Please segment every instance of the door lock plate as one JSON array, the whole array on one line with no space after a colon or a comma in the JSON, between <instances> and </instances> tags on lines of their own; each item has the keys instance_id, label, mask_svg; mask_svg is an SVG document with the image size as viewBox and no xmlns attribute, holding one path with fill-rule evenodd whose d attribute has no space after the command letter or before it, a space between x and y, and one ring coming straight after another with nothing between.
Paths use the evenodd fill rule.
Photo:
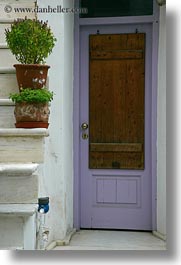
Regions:
<instances>
[{"instance_id":1,"label":"door lock plate","mask_svg":"<svg viewBox=\"0 0 181 265\"><path fill-rule=\"evenodd\" d=\"M82 139L86 140L87 138L88 140L88 134L84 133L82 135Z\"/></svg>"}]
</instances>

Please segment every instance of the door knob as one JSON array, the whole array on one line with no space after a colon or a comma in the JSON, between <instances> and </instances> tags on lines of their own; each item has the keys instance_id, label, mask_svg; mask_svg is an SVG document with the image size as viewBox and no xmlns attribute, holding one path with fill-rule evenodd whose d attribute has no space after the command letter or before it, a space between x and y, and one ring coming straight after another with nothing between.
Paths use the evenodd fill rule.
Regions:
<instances>
[{"instance_id":1,"label":"door knob","mask_svg":"<svg viewBox=\"0 0 181 265\"><path fill-rule=\"evenodd\" d=\"M89 129L88 128L88 124L86 123L82 123L81 128L83 130Z\"/></svg>"}]
</instances>

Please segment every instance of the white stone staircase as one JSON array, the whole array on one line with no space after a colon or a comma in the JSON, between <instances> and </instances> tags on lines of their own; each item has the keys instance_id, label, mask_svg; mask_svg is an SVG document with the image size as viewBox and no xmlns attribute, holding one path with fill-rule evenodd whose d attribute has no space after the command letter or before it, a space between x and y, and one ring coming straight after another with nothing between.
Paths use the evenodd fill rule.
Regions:
<instances>
[{"instance_id":1,"label":"white stone staircase","mask_svg":"<svg viewBox=\"0 0 181 265\"><path fill-rule=\"evenodd\" d=\"M14 110L14 103L12 101L8 99L4 99L0 98L0 128L13 128L15 127L14 123L15 125Z\"/></svg>"},{"instance_id":2,"label":"white stone staircase","mask_svg":"<svg viewBox=\"0 0 181 265\"><path fill-rule=\"evenodd\" d=\"M18 18L23 18L26 16L29 18L35 18L36 13L32 12L27 13L23 12L18 13L14 12L14 8L25 8L23 7L34 8L35 6L35 0L1 0L0 3L0 128L14 128L15 119L13 114L14 110L14 105L9 99L9 94L11 93L18 92L18 87L16 79L15 70L12 64L18 63L8 48L5 38L5 29L9 28L14 20ZM12 12L7 13L5 10L6 4L12 8Z\"/></svg>"},{"instance_id":3,"label":"white stone staircase","mask_svg":"<svg viewBox=\"0 0 181 265\"><path fill-rule=\"evenodd\" d=\"M38 165L26 165L25 164L13 165L9 164L7 169L5 165L0 165L0 239L1 237L0 245L0 249L19 249L34 250L36 247L36 222L37 210L38 182L38 176L32 173ZM16 171L19 174L14 175ZM26 171L26 166L27 166L27 173ZM28 171L29 176L25 174L27 174Z\"/></svg>"},{"instance_id":4,"label":"white stone staircase","mask_svg":"<svg viewBox=\"0 0 181 265\"><path fill-rule=\"evenodd\" d=\"M47 129L18 129L10 128L8 129L0 129L0 239L0 249L21 249L32 250L36 249L37 218L38 198L38 181L39 177L37 173L38 163L43 163L44 159L44 138L49 135Z\"/></svg>"},{"instance_id":5,"label":"white stone staircase","mask_svg":"<svg viewBox=\"0 0 181 265\"><path fill-rule=\"evenodd\" d=\"M10 5L12 8L17 7L35 7L35 0L1 0L0 3L0 249L20 249L31 250L36 249L37 217L38 199L38 181L39 177L37 173L38 164L44 161L44 140L48 135L48 131L45 129L16 129L14 123L15 123L14 112L14 104L9 98L10 93L18 92L18 88L16 79L15 70L13 64L17 62L6 45L4 29L10 27L13 20L20 17L23 18L26 16L30 18L34 18L36 13L17 13L13 12L7 13L4 10L5 5Z\"/></svg>"},{"instance_id":6,"label":"white stone staircase","mask_svg":"<svg viewBox=\"0 0 181 265\"><path fill-rule=\"evenodd\" d=\"M15 122L13 113L14 109L14 104L9 99L10 92L11 93L18 92L18 86L17 86L15 70L13 66L14 63L17 63L13 56L10 52L5 41L5 36L4 32L6 28L9 28L13 20L5 18L1 18L0 21L0 128L5 128L14 127L14 122Z\"/></svg>"}]
</instances>

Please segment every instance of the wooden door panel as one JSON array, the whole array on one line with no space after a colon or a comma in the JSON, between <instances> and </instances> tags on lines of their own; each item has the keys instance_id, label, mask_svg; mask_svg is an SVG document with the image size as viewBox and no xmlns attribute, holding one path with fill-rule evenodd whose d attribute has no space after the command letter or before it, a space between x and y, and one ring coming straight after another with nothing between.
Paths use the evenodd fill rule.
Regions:
<instances>
[{"instance_id":1,"label":"wooden door panel","mask_svg":"<svg viewBox=\"0 0 181 265\"><path fill-rule=\"evenodd\" d=\"M94 144L90 144L90 151L99 152L142 152L142 144L134 143L133 144L127 143L96 143L92 143Z\"/></svg>"},{"instance_id":2,"label":"wooden door panel","mask_svg":"<svg viewBox=\"0 0 181 265\"><path fill-rule=\"evenodd\" d=\"M139 59L143 58L143 51L141 50L123 50L116 50L114 51L93 51L90 53L91 59L99 60L116 59Z\"/></svg>"},{"instance_id":3,"label":"wooden door panel","mask_svg":"<svg viewBox=\"0 0 181 265\"><path fill-rule=\"evenodd\" d=\"M142 169L144 161L143 160L143 152L116 152L118 153L112 152L90 152L90 165L89 163L90 168L94 168L101 169L99 168L108 169Z\"/></svg>"},{"instance_id":4,"label":"wooden door panel","mask_svg":"<svg viewBox=\"0 0 181 265\"><path fill-rule=\"evenodd\" d=\"M112 50L110 51L119 50L133 50L131 49L139 50L143 50L145 41L145 34L143 33L139 33L135 34L104 34L90 35L90 40L89 44L90 44L91 51L106 50Z\"/></svg>"},{"instance_id":5,"label":"wooden door panel","mask_svg":"<svg viewBox=\"0 0 181 265\"><path fill-rule=\"evenodd\" d=\"M107 168L140 169L144 169L144 107L145 73L145 34L113 34L109 35L90 35L89 44L89 98L89 168ZM141 146L136 152L131 146ZM101 146L102 150L95 150L97 148ZM114 144L114 148L110 149L110 147Z\"/></svg>"}]
</instances>

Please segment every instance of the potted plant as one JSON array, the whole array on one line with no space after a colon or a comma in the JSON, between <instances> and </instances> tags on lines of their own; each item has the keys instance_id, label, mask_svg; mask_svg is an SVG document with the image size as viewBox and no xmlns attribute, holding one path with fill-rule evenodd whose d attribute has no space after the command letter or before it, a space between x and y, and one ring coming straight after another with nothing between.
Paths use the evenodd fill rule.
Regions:
<instances>
[{"instance_id":1,"label":"potted plant","mask_svg":"<svg viewBox=\"0 0 181 265\"><path fill-rule=\"evenodd\" d=\"M28 88L39 89L45 86L46 84L48 70L51 66L45 65L45 60L52 51L55 44L56 39L47 23L36 19L26 19L19 19L15 20L10 29L5 29L5 34L7 43L12 53L21 64L15 64L17 79L20 91L24 88Z\"/></svg>"},{"instance_id":2,"label":"potted plant","mask_svg":"<svg viewBox=\"0 0 181 265\"><path fill-rule=\"evenodd\" d=\"M10 94L10 98L14 103L15 101L15 109L14 113L16 120L16 125L15 123L16 128L48 128L49 123L48 122L50 112L49 109L49 102L52 101L53 97L53 92L48 91L46 88L42 89L36 89L26 88L28 89L23 89L20 93Z\"/></svg>"}]
</instances>

